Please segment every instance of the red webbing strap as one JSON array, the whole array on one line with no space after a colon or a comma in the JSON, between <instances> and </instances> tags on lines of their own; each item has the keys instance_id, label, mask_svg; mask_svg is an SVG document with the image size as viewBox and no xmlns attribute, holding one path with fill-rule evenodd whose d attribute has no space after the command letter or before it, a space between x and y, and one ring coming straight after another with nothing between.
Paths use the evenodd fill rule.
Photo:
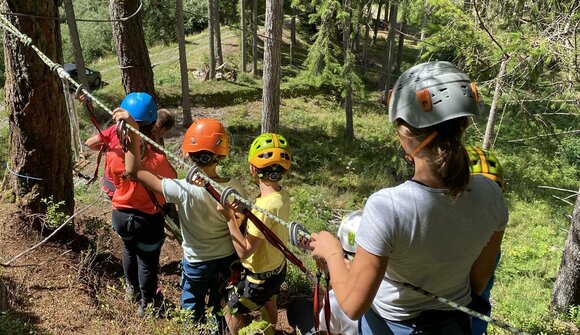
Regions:
<instances>
[{"instance_id":1,"label":"red webbing strap","mask_svg":"<svg viewBox=\"0 0 580 335\"><path fill-rule=\"evenodd\" d=\"M329 274L327 271L325 274L326 288L326 290L324 300L325 301L324 306L325 321L327 329L328 334L330 334L330 328L331 308L329 294L329 285L330 279Z\"/></svg>"},{"instance_id":2,"label":"red webbing strap","mask_svg":"<svg viewBox=\"0 0 580 335\"><path fill-rule=\"evenodd\" d=\"M103 144L100 149L97 158L97 163L93 177L86 184L90 184L98 179L98 173L103 154L110 149L109 144L106 140L102 132L99 123L94 114L94 110L90 98L84 95L79 95L78 100L82 102L84 107L86 108L89 113L90 119L93 124L97 130L99 134L99 138Z\"/></svg>"},{"instance_id":3,"label":"red webbing strap","mask_svg":"<svg viewBox=\"0 0 580 335\"><path fill-rule=\"evenodd\" d=\"M247 208L242 208L242 214L243 214L256 225L256 226L264 235L266 239L275 247L282 252L287 259L299 268L306 274L310 277L310 273L303 264L285 245L277 236L274 232L273 232L258 218ZM210 183L206 182L204 186L210 195L220 204L221 195L217 191Z\"/></svg>"},{"instance_id":4,"label":"red webbing strap","mask_svg":"<svg viewBox=\"0 0 580 335\"><path fill-rule=\"evenodd\" d=\"M320 301L319 297L320 291L319 292L320 284L321 273L322 272L318 271L316 277L317 279L316 284L314 290L313 304L314 312L314 320L315 332L316 334L320 334L320 321L319 317L320 309ZM326 313L325 316L326 318Z\"/></svg>"}]
</instances>

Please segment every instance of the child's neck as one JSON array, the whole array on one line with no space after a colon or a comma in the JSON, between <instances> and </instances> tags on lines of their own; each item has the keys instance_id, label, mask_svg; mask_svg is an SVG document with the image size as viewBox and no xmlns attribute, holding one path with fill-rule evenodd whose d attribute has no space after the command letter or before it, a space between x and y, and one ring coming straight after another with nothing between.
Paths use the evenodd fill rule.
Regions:
<instances>
[{"instance_id":1,"label":"child's neck","mask_svg":"<svg viewBox=\"0 0 580 335\"><path fill-rule=\"evenodd\" d=\"M259 185L260 190L260 194L261 196L265 196L275 192L279 192L282 188L279 184L278 182L268 181L264 180L260 180Z\"/></svg>"}]
</instances>

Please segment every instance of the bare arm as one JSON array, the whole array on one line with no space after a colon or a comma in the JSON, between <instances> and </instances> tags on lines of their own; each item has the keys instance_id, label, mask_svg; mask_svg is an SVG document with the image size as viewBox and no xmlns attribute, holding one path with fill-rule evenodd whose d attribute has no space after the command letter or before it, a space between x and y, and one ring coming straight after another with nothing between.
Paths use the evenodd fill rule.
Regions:
<instances>
[{"instance_id":1,"label":"bare arm","mask_svg":"<svg viewBox=\"0 0 580 335\"><path fill-rule=\"evenodd\" d=\"M140 139L136 133L129 131L130 141L129 140L128 150L125 155L125 166L126 172L130 174L147 188L155 192L162 194L162 179L149 171L142 166L140 156L141 158ZM128 112L120 108L114 110L113 118L117 121L124 120L133 127L138 128L137 124Z\"/></svg>"},{"instance_id":2,"label":"bare arm","mask_svg":"<svg viewBox=\"0 0 580 335\"><path fill-rule=\"evenodd\" d=\"M228 221L228 226L232 240L234 248L236 252L241 259L245 259L252 255L263 241L259 238L248 233L245 237L241 232L239 226L239 219L235 215L231 209L225 209L220 205L218 205L218 209L224 216Z\"/></svg>"},{"instance_id":3,"label":"bare arm","mask_svg":"<svg viewBox=\"0 0 580 335\"><path fill-rule=\"evenodd\" d=\"M485 288L494 270L497 256L499 252L504 232L504 230L493 234L488 243L482 250L479 256L472 266L470 274L471 287L477 294L481 294Z\"/></svg>"},{"instance_id":4,"label":"bare arm","mask_svg":"<svg viewBox=\"0 0 580 335\"><path fill-rule=\"evenodd\" d=\"M339 304L347 316L354 320L360 319L365 312L369 309L384 276L388 263L388 257L381 257L370 253L359 246L349 271L347 268L342 256L342 249L337 239L327 232L322 232L318 234L313 234L311 244L314 256L324 258L327 263L330 274L332 286Z\"/></svg>"},{"instance_id":5,"label":"bare arm","mask_svg":"<svg viewBox=\"0 0 580 335\"><path fill-rule=\"evenodd\" d=\"M97 134L90 137L85 141L85 145L89 147L92 150L96 151L100 150L102 145L103 145L103 141L100 138L100 134L97 133Z\"/></svg>"}]
</instances>

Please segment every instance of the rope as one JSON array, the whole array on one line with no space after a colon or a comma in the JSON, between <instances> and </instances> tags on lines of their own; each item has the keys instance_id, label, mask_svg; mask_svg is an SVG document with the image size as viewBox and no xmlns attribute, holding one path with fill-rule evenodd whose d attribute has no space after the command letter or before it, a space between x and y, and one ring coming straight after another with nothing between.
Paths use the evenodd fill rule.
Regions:
<instances>
[{"instance_id":1,"label":"rope","mask_svg":"<svg viewBox=\"0 0 580 335\"><path fill-rule=\"evenodd\" d=\"M509 331L514 334L532 335L512 326L504 322L473 310L448 299L434 294L430 292L418 287L408 283L398 282L400 284L424 295L435 299L442 303L454 308L471 316L476 317L495 326L502 328Z\"/></svg>"},{"instance_id":2,"label":"rope","mask_svg":"<svg viewBox=\"0 0 580 335\"><path fill-rule=\"evenodd\" d=\"M21 40L23 44L31 47L39 56L42 61L52 70L57 72L60 77L65 79L72 83L75 88L80 88L83 94L109 114L113 116L113 111L106 106L78 83L64 70L60 64L54 62L33 44L30 38L16 29L4 16L0 16L0 26L9 31ZM126 127L148 143L182 166L191 167L184 159L167 150L162 146L142 133L137 129L126 123ZM231 197L248 207L256 210L263 214L275 222L289 228L292 223L286 222L273 214L263 209L256 206L250 201L235 193L231 193ZM195 172L195 175L207 182L221 193L225 189L222 185L216 182L201 172ZM307 240L310 240L310 235L307 231L300 230L298 233Z\"/></svg>"},{"instance_id":3,"label":"rope","mask_svg":"<svg viewBox=\"0 0 580 335\"><path fill-rule=\"evenodd\" d=\"M126 21L138 14L141 10L143 5L141 0L140 4L136 11L129 16L111 20L109 19L91 19L75 18L74 22L121 22ZM11 16L27 17L41 19L49 20L53 20L61 22L67 21L69 18L52 17L48 16L34 15L21 13L1 12L1 14Z\"/></svg>"},{"instance_id":4,"label":"rope","mask_svg":"<svg viewBox=\"0 0 580 335\"><path fill-rule=\"evenodd\" d=\"M61 78L66 79L79 89L88 97L111 115L114 113L111 110L73 79L70 76L61 66L50 59L35 46L30 38L17 30L4 16L0 16L0 26L20 39L25 46L30 46L39 56L44 63L52 70L57 72ZM472 310L445 298L436 295L430 292L407 283L401 283L405 286L425 295L436 299L441 302L461 311L471 316L477 317L489 323L509 331L515 334L531 335L503 322ZM125 127L137 134L142 139L165 154L166 156L171 158L182 165L191 167L185 179L190 180L195 176L202 179L222 194L224 194L224 187L207 176L181 158L166 149L130 125L125 123ZM272 220L291 229L293 223L288 223L271 213L258 207L235 192L230 192L226 194L231 197L250 208L257 210ZM311 238L310 234L304 230L297 230L298 234L307 240ZM22 176L22 177L32 179L38 177ZM18 175L10 170L7 165L7 169L14 174ZM227 201L227 195L222 201Z\"/></svg>"},{"instance_id":5,"label":"rope","mask_svg":"<svg viewBox=\"0 0 580 335\"><path fill-rule=\"evenodd\" d=\"M9 167L8 162L6 162L6 168L11 174L20 178L31 180L40 181L45 181L54 180L60 178L68 173L70 172L68 171L56 176L45 178L32 176L25 174L21 174L14 171Z\"/></svg>"}]
</instances>

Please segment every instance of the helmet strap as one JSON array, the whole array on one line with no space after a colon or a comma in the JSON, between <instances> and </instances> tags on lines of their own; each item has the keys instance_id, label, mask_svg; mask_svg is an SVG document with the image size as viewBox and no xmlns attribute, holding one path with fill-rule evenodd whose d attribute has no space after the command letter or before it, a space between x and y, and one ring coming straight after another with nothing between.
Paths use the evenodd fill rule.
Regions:
<instances>
[{"instance_id":1,"label":"helmet strap","mask_svg":"<svg viewBox=\"0 0 580 335\"><path fill-rule=\"evenodd\" d=\"M413 164L414 166L414 157L421 151L431 142L432 142L434 138L438 135L438 131L433 131L430 135L421 142L418 146L414 148L410 154L406 154L405 156L405 160Z\"/></svg>"}]
</instances>

